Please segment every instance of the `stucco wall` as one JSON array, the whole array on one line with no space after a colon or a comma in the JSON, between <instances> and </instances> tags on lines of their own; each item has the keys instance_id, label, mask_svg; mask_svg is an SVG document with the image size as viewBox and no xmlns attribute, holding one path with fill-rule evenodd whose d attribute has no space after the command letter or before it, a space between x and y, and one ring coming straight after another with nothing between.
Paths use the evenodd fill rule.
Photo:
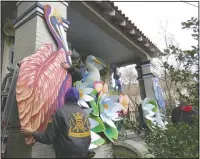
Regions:
<instances>
[{"instance_id":1,"label":"stucco wall","mask_svg":"<svg viewBox=\"0 0 200 159\"><path fill-rule=\"evenodd\" d=\"M37 19L39 18L35 17L33 18L18 28L16 29L15 34L15 41L14 52L15 50L14 58L14 62L15 64L23 59L23 58L28 56L34 53L35 53L36 49L36 33Z\"/></svg>"}]
</instances>

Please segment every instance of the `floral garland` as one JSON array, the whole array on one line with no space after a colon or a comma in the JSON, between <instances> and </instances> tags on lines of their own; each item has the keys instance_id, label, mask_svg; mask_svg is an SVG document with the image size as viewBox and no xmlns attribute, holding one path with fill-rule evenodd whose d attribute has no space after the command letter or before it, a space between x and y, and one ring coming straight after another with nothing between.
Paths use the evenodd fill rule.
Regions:
<instances>
[{"instance_id":1,"label":"floral garland","mask_svg":"<svg viewBox=\"0 0 200 159\"><path fill-rule=\"evenodd\" d=\"M14 26L10 18L6 18L6 20L4 22L3 28L2 29L5 36L5 40L8 46L10 46L14 44L14 40L15 32Z\"/></svg>"}]
</instances>

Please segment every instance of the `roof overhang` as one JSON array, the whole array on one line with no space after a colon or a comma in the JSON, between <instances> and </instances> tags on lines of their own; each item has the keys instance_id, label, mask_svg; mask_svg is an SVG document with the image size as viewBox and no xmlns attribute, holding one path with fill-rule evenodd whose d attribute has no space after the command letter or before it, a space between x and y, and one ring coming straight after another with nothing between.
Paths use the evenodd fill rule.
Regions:
<instances>
[{"instance_id":1,"label":"roof overhang","mask_svg":"<svg viewBox=\"0 0 200 159\"><path fill-rule=\"evenodd\" d=\"M71 23L68 30L68 39L79 53L86 55L92 54L101 58L111 64L115 64L118 66L123 66L132 64L137 63L143 59L147 59L158 56L156 55L160 53L158 49L132 22L119 11L117 7L115 7L113 2L84 2L81 1L77 2L70 2L68 8L68 14L67 18ZM3 12L5 16L10 16L6 9L11 3L4 2L4 8ZM11 10L16 10L16 4L12 3L14 8Z\"/></svg>"},{"instance_id":2,"label":"roof overhang","mask_svg":"<svg viewBox=\"0 0 200 159\"><path fill-rule=\"evenodd\" d=\"M137 63L139 59L148 59L157 56L160 52L158 48L135 26L126 17L122 17L117 9L112 4L112 2L70 2L68 9L68 19L71 23L68 30L68 39L77 50L85 55L93 54L108 61L108 63L116 64L119 66L123 66L135 63Z\"/></svg>"}]
</instances>

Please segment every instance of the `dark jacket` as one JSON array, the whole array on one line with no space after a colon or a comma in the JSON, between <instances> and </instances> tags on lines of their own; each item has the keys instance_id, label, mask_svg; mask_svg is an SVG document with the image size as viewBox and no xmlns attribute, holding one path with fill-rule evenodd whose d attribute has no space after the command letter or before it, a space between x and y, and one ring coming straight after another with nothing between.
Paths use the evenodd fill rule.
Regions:
<instances>
[{"instance_id":1,"label":"dark jacket","mask_svg":"<svg viewBox=\"0 0 200 159\"><path fill-rule=\"evenodd\" d=\"M54 116L53 115L52 123L47 125L48 126L45 132L41 133L42 132L34 132L33 135L36 141L37 141L44 144L53 144L55 150L56 156L56 158L81 158L88 157L88 153L89 147L91 141L90 130L90 124L86 113L75 103L68 103L65 106L57 110Z\"/></svg>"},{"instance_id":2,"label":"dark jacket","mask_svg":"<svg viewBox=\"0 0 200 159\"><path fill-rule=\"evenodd\" d=\"M175 123L183 122L187 124L191 124L192 122L192 116L198 114L191 106L181 106L174 108L172 111L171 120L172 124L177 124ZM188 108L190 109L187 109Z\"/></svg>"},{"instance_id":3,"label":"dark jacket","mask_svg":"<svg viewBox=\"0 0 200 159\"><path fill-rule=\"evenodd\" d=\"M83 77L81 71L78 69L74 67L72 67L68 69L69 73L71 73L72 77L72 84L74 84L74 82L82 80Z\"/></svg>"}]
</instances>

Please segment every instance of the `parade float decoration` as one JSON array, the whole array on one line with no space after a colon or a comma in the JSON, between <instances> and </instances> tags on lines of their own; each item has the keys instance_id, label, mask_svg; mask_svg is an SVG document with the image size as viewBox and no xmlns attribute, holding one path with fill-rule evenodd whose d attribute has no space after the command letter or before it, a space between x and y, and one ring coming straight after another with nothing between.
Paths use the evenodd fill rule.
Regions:
<instances>
[{"instance_id":1,"label":"parade float decoration","mask_svg":"<svg viewBox=\"0 0 200 159\"><path fill-rule=\"evenodd\" d=\"M65 36L64 28L62 23L62 19L55 9L52 8L48 5L44 5L44 16L47 24L53 36L57 43L58 47L57 51L53 51L53 44L49 43L41 46L36 53L23 59L20 64L20 70L19 75L17 81L16 92L16 96L19 114L20 123L22 127L28 128L37 131L44 131L50 119L52 114L54 114L55 110L60 107L64 105L64 97L65 93L70 86L71 88L71 75L59 65L65 61L70 65L72 64L70 54ZM31 137L25 139L25 142L28 144L34 143L34 139Z\"/></svg>"},{"instance_id":2,"label":"parade float decoration","mask_svg":"<svg viewBox=\"0 0 200 159\"><path fill-rule=\"evenodd\" d=\"M101 66L101 62L98 59L91 55L86 58L85 64L88 71L85 75L82 81L78 81L74 83L74 86L78 89L80 93L80 97L79 104L85 110L92 108L92 111L90 112L89 117L91 128L92 134L91 132L92 141L90 147L90 149L96 148L96 147L100 146L105 143L106 140L110 142L113 142L118 139L118 131L116 126L114 122L118 121L123 119L123 115L126 115L128 110L129 99L127 95L113 95L109 92L107 83L100 81L100 75L98 67L99 63Z\"/></svg>"},{"instance_id":3,"label":"parade float decoration","mask_svg":"<svg viewBox=\"0 0 200 159\"><path fill-rule=\"evenodd\" d=\"M158 105L155 99L151 98L147 98L149 97L146 98L142 101L142 105L143 115L145 119L147 126L152 130L156 127L154 126L159 126L160 128L165 129L165 123L163 121Z\"/></svg>"},{"instance_id":4,"label":"parade float decoration","mask_svg":"<svg viewBox=\"0 0 200 159\"><path fill-rule=\"evenodd\" d=\"M159 126L160 128L165 129L165 125L168 123L164 121L165 114L164 116L165 109L165 103L163 95L162 90L159 84L158 79L159 78L155 77L153 79L153 87L155 95L155 99L151 98L145 98L142 103L142 106L144 117L146 121L147 126L152 130L156 127L154 126Z\"/></svg>"},{"instance_id":5,"label":"parade float decoration","mask_svg":"<svg viewBox=\"0 0 200 159\"><path fill-rule=\"evenodd\" d=\"M160 109L164 111L165 109L165 103L161 87L160 87L158 78L156 77L154 77L153 80L153 86L155 94L156 100Z\"/></svg>"},{"instance_id":6,"label":"parade float decoration","mask_svg":"<svg viewBox=\"0 0 200 159\"><path fill-rule=\"evenodd\" d=\"M15 32L14 26L12 20L10 18L6 18L3 24L2 31L3 29L4 36L6 43L9 47L14 44L14 40Z\"/></svg>"},{"instance_id":7,"label":"parade float decoration","mask_svg":"<svg viewBox=\"0 0 200 159\"><path fill-rule=\"evenodd\" d=\"M61 17L56 10L48 5L44 5L44 14L45 20L50 31L57 43L58 49L53 52L53 44L50 43L42 45L35 54L24 58L20 63L20 72L17 81L16 94L19 116L21 126L36 131L44 131L51 119L51 115L55 113L56 109L64 105L64 96L68 88L72 86L72 80L70 74L59 65L65 61L72 67L71 54L68 48L68 45L65 37L65 33ZM79 91L80 95L79 105L88 113L91 127L91 135L92 141L90 147L90 149L98 147L105 143L105 140L112 142L118 138L118 131L114 123L114 121L122 120L122 116L126 114L128 109L129 99L126 95L111 95L108 89L108 85L100 80L100 75L99 71L102 67L102 62L93 56L88 56L85 62L86 67L88 71L84 76L83 80L75 82L74 85ZM32 137L26 137L25 140L26 144L31 144L35 142Z\"/></svg>"}]
</instances>

